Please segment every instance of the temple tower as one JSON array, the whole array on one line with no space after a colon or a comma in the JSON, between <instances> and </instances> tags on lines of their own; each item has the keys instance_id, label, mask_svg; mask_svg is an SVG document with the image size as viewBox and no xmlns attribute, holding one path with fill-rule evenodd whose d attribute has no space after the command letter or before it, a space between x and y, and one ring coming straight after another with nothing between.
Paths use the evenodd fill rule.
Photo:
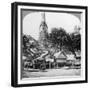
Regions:
<instances>
[{"instance_id":1,"label":"temple tower","mask_svg":"<svg viewBox=\"0 0 90 90\"><path fill-rule=\"evenodd\" d=\"M48 27L46 23L45 12L42 12L41 15L41 23L39 29L39 42L43 47L46 46L47 42L48 33L47 29L48 31Z\"/></svg>"}]
</instances>

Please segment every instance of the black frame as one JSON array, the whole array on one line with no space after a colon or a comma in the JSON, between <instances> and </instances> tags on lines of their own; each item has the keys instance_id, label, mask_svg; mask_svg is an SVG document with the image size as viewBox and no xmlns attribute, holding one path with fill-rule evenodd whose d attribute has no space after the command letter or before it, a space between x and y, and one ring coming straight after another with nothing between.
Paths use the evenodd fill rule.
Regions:
<instances>
[{"instance_id":1,"label":"black frame","mask_svg":"<svg viewBox=\"0 0 90 90\"><path fill-rule=\"evenodd\" d=\"M18 87L31 86L35 86L50 85L63 84L67 84L82 83L87 83L88 81L88 60L87 62L88 58L87 59L88 55L88 50L87 52L88 45L87 47L88 43L88 20L87 22L88 18L88 7L86 6L80 6L64 5L48 4L37 3L33 3L19 2L15 2L11 4L11 33L12 31L11 36L11 55L12 53L11 58L11 85L14 87ZM86 57L85 60L86 58L85 62L86 60L85 65L85 80L72 81L54 82L42 83L26 84L18 84L18 74L17 76L18 72L18 51L17 49L18 45L17 47L18 41L17 43L18 37L17 33L18 31L18 15L17 17L18 12L17 7L21 5L28 6L35 6L42 7L40 6L49 7L61 8L59 7L64 8L69 8L80 9L84 9L85 11L85 27L86 25L85 30L86 30L85 41L85 47L86 45L85 54Z\"/></svg>"}]
</instances>

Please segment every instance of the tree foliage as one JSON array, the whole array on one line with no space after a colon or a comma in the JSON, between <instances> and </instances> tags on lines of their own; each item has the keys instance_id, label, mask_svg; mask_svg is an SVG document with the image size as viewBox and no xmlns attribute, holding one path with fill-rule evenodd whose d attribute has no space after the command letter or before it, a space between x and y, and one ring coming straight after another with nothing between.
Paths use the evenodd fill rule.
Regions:
<instances>
[{"instance_id":1,"label":"tree foliage","mask_svg":"<svg viewBox=\"0 0 90 90\"><path fill-rule=\"evenodd\" d=\"M49 38L53 46L57 47L61 50L64 48L70 51L75 55L76 55L75 52L76 50L80 50L81 44L81 35L79 34L75 35L74 33L70 34L68 33L62 28L56 29L58 28L53 28L51 31L50 35L49 33Z\"/></svg>"},{"instance_id":2,"label":"tree foliage","mask_svg":"<svg viewBox=\"0 0 90 90\"><path fill-rule=\"evenodd\" d=\"M58 28L53 28L49 36L50 36L50 39L53 44L57 46L58 46L62 47L60 49L62 48L63 45L64 47L66 36L67 35L64 29L63 28L57 29Z\"/></svg>"}]
</instances>

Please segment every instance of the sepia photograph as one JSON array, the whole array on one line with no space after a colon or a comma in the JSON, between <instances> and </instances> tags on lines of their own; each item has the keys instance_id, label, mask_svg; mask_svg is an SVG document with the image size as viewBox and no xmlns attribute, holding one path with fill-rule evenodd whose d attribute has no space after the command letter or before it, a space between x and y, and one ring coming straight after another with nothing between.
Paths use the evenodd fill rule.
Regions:
<instances>
[{"instance_id":1,"label":"sepia photograph","mask_svg":"<svg viewBox=\"0 0 90 90\"><path fill-rule=\"evenodd\" d=\"M18 36L18 61L17 59L18 70L17 74L18 78L18 83L21 84L28 84L57 82L62 82L77 81L84 81L86 80L85 75L86 69L86 46L85 42L86 36L86 29L85 22L86 24L85 11L85 7L77 7L79 8L74 7L68 8L68 6L65 7L67 8L63 8L63 6L56 8L55 7L51 5L51 7L46 7L47 5L42 6L38 7L36 3L36 6L27 6L23 6L18 4L18 11L17 9L18 15L17 13L18 18L17 23L18 21Z\"/></svg>"}]
</instances>

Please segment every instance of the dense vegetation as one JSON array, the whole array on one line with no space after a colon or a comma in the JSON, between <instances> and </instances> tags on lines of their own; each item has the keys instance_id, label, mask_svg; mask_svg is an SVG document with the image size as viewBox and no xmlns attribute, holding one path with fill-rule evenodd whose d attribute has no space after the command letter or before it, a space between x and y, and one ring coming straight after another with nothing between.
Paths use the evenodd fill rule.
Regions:
<instances>
[{"instance_id":1,"label":"dense vegetation","mask_svg":"<svg viewBox=\"0 0 90 90\"><path fill-rule=\"evenodd\" d=\"M50 34L49 35L49 40L52 44L53 46L59 48L60 50L64 49L65 51L65 49L69 51L71 51L75 56L75 51L81 50L81 37L80 33L76 34L74 33L70 34L68 33L62 28L56 29L58 28L53 28Z\"/></svg>"},{"instance_id":2,"label":"dense vegetation","mask_svg":"<svg viewBox=\"0 0 90 90\"><path fill-rule=\"evenodd\" d=\"M49 46L49 49L52 47L56 49L56 48L60 50L64 50L72 52L76 57L75 51L81 50L81 37L80 33L76 34L74 33L70 34L66 32L63 28L58 28L60 29L56 28L54 28L50 31L52 32L48 34L48 39L47 37L48 41L48 43L47 47L48 45L47 49ZM35 58L35 54L36 55L42 51L40 48L38 41L37 41L29 35L23 35L23 41L22 39L23 43L23 47L22 45L23 49L24 56L25 55L34 56ZM33 50L33 51L31 50L32 48ZM34 50L36 52L33 52Z\"/></svg>"}]
</instances>

